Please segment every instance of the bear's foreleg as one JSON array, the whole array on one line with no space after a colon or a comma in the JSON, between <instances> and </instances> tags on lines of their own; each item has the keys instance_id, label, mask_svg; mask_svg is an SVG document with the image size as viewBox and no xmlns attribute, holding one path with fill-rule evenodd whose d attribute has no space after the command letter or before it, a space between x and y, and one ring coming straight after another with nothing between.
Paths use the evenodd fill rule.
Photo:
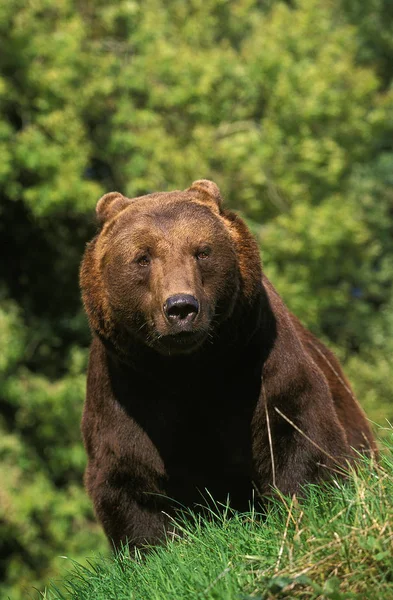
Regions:
<instances>
[{"instance_id":1,"label":"bear's foreleg","mask_svg":"<svg viewBox=\"0 0 393 600\"><path fill-rule=\"evenodd\" d=\"M93 477L89 477L89 468L86 473L86 485L93 502L97 517L101 523L107 536L113 547L117 550L126 545L140 549L164 542L173 531L173 527L168 512L169 506L164 495L159 493L147 482L137 481L132 477L119 479L118 473L115 477L110 474L99 473ZM90 471L97 473L96 467Z\"/></svg>"}]
</instances>

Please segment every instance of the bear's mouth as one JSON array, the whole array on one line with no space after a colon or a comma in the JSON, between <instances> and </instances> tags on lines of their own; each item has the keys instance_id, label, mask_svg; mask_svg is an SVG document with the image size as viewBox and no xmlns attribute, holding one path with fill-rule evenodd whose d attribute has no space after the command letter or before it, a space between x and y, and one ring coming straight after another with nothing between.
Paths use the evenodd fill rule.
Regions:
<instances>
[{"instance_id":1,"label":"bear's mouth","mask_svg":"<svg viewBox=\"0 0 393 600\"><path fill-rule=\"evenodd\" d=\"M206 338L206 333L203 331L184 331L173 334L165 335L159 338L159 350L166 354L173 354L190 353L197 349L203 342Z\"/></svg>"}]
</instances>

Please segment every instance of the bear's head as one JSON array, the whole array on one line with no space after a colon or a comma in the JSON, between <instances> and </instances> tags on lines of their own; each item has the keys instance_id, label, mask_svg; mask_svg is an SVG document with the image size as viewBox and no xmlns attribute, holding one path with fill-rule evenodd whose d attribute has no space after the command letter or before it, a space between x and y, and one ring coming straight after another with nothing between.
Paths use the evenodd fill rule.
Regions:
<instances>
[{"instance_id":1,"label":"bear's head","mask_svg":"<svg viewBox=\"0 0 393 600\"><path fill-rule=\"evenodd\" d=\"M96 210L101 231L87 247L81 269L81 284L83 300L92 329L124 354L128 345L141 343L164 355L188 354L195 351L205 343L213 342L217 328L231 316L237 304L251 302L261 279L259 252L255 242L242 221L234 214L222 209L220 190L212 181L198 180L186 191L162 192L129 199L116 192L107 194L99 200Z\"/></svg>"}]
</instances>

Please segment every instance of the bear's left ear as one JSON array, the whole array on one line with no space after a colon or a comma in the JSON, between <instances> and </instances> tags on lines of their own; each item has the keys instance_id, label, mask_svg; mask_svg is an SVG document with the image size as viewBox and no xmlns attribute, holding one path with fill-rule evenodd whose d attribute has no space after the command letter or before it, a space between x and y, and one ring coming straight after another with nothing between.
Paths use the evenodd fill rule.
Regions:
<instances>
[{"instance_id":1,"label":"bear's left ear","mask_svg":"<svg viewBox=\"0 0 393 600\"><path fill-rule=\"evenodd\" d=\"M200 200L207 203L218 212L220 213L222 209L222 199L220 191L217 185L212 181L204 179L194 181L191 187L186 191L195 191L200 193L198 195Z\"/></svg>"},{"instance_id":2,"label":"bear's left ear","mask_svg":"<svg viewBox=\"0 0 393 600\"><path fill-rule=\"evenodd\" d=\"M100 225L104 225L103 224L129 205L129 200L120 193L118 192L112 192L108 193L101 197L96 206L96 213L97 219Z\"/></svg>"}]
</instances>

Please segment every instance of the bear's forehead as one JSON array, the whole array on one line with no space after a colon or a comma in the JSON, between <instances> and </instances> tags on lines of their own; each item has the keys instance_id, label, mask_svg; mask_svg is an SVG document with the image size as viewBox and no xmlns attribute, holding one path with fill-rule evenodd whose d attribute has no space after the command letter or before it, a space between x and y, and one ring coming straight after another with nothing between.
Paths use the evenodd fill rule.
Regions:
<instances>
[{"instance_id":1,"label":"bear's forehead","mask_svg":"<svg viewBox=\"0 0 393 600\"><path fill-rule=\"evenodd\" d=\"M145 235L152 237L170 236L193 237L195 233L207 235L216 233L222 229L221 219L212 212L210 208L192 200L185 194L177 193L164 193L136 198L119 216L113 225L112 232L114 236L125 236L139 237Z\"/></svg>"},{"instance_id":2,"label":"bear's forehead","mask_svg":"<svg viewBox=\"0 0 393 600\"><path fill-rule=\"evenodd\" d=\"M195 214L201 215L212 215L212 210L207 206L200 203L194 195L186 191L182 192L161 192L138 197L130 201L130 205L126 210L124 214L128 213L141 214L169 214L173 216L183 216Z\"/></svg>"}]
</instances>

